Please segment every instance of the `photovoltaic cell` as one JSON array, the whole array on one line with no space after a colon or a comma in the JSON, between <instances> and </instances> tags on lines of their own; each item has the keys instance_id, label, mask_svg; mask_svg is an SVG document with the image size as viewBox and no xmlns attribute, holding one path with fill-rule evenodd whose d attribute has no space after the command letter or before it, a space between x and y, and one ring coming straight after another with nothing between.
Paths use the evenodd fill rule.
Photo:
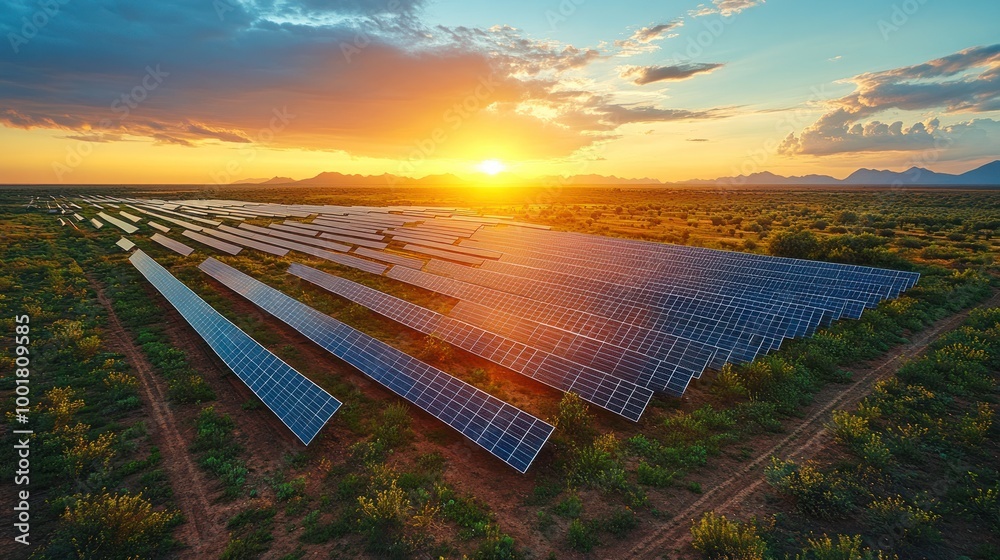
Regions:
<instances>
[{"instance_id":1,"label":"photovoltaic cell","mask_svg":"<svg viewBox=\"0 0 1000 560\"><path fill-rule=\"evenodd\" d=\"M476 388L326 315L214 259L208 259L199 267L206 273L298 331L318 345L461 433L520 472L526 471L554 429L551 425Z\"/></svg>"},{"instance_id":2,"label":"photovoltaic cell","mask_svg":"<svg viewBox=\"0 0 1000 560\"><path fill-rule=\"evenodd\" d=\"M227 365L304 444L308 445L340 406L340 402L310 380L292 368L254 340L224 317L154 260L138 249L129 260L181 315Z\"/></svg>"}]
</instances>

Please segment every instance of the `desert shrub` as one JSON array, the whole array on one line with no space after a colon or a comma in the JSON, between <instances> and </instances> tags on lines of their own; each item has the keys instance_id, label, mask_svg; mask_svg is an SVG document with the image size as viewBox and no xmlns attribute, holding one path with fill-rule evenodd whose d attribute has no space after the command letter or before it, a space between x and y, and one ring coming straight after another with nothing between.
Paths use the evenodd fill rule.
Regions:
<instances>
[{"instance_id":1,"label":"desert shrub","mask_svg":"<svg viewBox=\"0 0 1000 560\"><path fill-rule=\"evenodd\" d=\"M610 490L615 489L625 489L627 485L625 470L621 460L620 443L612 432L596 437L590 445L574 448L568 467L568 481L574 485L582 485Z\"/></svg>"},{"instance_id":2,"label":"desert shrub","mask_svg":"<svg viewBox=\"0 0 1000 560\"><path fill-rule=\"evenodd\" d=\"M941 536L935 526L940 516L932 511L909 504L900 496L892 496L876 500L868 505L863 516L870 529L877 534L892 532L900 541L910 545L937 540Z\"/></svg>"},{"instance_id":3,"label":"desert shrub","mask_svg":"<svg viewBox=\"0 0 1000 560\"><path fill-rule=\"evenodd\" d=\"M238 495L245 483L248 470L244 461L240 457L244 449L234 439L235 423L228 414L220 415L215 412L213 407L205 407L198 416L196 422L196 436L191 448L199 457L200 466L218 477L223 482L225 498L233 498Z\"/></svg>"},{"instance_id":4,"label":"desert shrub","mask_svg":"<svg viewBox=\"0 0 1000 560\"><path fill-rule=\"evenodd\" d=\"M64 557L122 559L139 557L148 558L162 556L168 547L171 528L180 521L180 513L175 511L158 511L154 509L152 503L140 494L113 493L103 489L97 493L75 496L62 514L60 530L48 552L58 558L60 550L67 552Z\"/></svg>"},{"instance_id":5,"label":"desert shrub","mask_svg":"<svg viewBox=\"0 0 1000 560\"><path fill-rule=\"evenodd\" d=\"M808 539L808 545L801 554L796 556L796 560L879 560L881 556L862 546L862 539L860 535L850 536L838 535L836 542L825 534L820 538Z\"/></svg>"},{"instance_id":6,"label":"desert shrub","mask_svg":"<svg viewBox=\"0 0 1000 560\"><path fill-rule=\"evenodd\" d=\"M573 520L570 524L567 537L569 546L572 549L579 552L589 552L599 544L598 533L592 522L585 523L578 518Z\"/></svg>"},{"instance_id":7,"label":"desert shrub","mask_svg":"<svg viewBox=\"0 0 1000 560\"><path fill-rule=\"evenodd\" d=\"M582 513L583 509L582 501L579 495L575 493L572 493L554 507L553 512L562 517L571 519L579 517Z\"/></svg>"},{"instance_id":8,"label":"desert shrub","mask_svg":"<svg viewBox=\"0 0 1000 560\"><path fill-rule=\"evenodd\" d=\"M656 465L652 465L642 459L637 466L637 480L639 484L656 487L663 487L670 486L678 475L677 471L669 469Z\"/></svg>"},{"instance_id":9,"label":"desert shrub","mask_svg":"<svg viewBox=\"0 0 1000 560\"><path fill-rule=\"evenodd\" d=\"M631 508L626 507L614 510L611 514L606 517L601 518L599 523L602 530L611 534L617 538L623 538L633 531L638 525L638 519L635 513Z\"/></svg>"},{"instance_id":10,"label":"desert shrub","mask_svg":"<svg viewBox=\"0 0 1000 560\"><path fill-rule=\"evenodd\" d=\"M771 236L768 248L769 253L774 256L804 259L810 259L815 257L818 253L820 249L820 243L816 235L811 232L805 230L801 231L781 231Z\"/></svg>"},{"instance_id":11,"label":"desert shrub","mask_svg":"<svg viewBox=\"0 0 1000 560\"><path fill-rule=\"evenodd\" d=\"M453 352L451 345L446 342L439 336L435 334L431 334L424 337L417 354L421 359L438 363L443 363L451 359Z\"/></svg>"},{"instance_id":12,"label":"desert shrub","mask_svg":"<svg viewBox=\"0 0 1000 560\"><path fill-rule=\"evenodd\" d=\"M765 558L766 546L764 540L757 534L756 527L728 520L725 516L718 516L711 512L706 512L701 519L694 524L691 531L693 536L692 545L706 560L761 560Z\"/></svg>"},{"instance_id":13,"label":"desert shrub","mask_svg":"<svg viewBox=\"0 0 1000 560\"><path fill-rule=\"evenodd\" d=\"M381 443L388 449L394 448L412 439L411 421L408 408L404 403L393 403L383 409L373 430L372 439Z\"/></svg>"},{"instance_id":14,"label":"desert shrub","mask_svg":"<svg viewBox=\"0 0 1000 560\"><path fill-rule=\"evenodd\" d=\"M799 465L793 461L783 461L772 457L772 463L765 471L765 480L777 491L793 499L800 511L814 517L827 519L844 517L853 510L852 488L842 480L834 475L825 474L810 464Z\"/></svg>"},{"instance_id":15,"label":"desert shrub","mask_svg":"<svg viewBox=\"0 0 1000 560\"><path fill-rule=\"evenodd\" d=\"M571 443L580 444L590 441L595 435L592 427L593 417L589 412L587 404L576 393L568 392L561 399L558 406L558 412L554 422L562 437Z\"/></svg>"}]
</instances>

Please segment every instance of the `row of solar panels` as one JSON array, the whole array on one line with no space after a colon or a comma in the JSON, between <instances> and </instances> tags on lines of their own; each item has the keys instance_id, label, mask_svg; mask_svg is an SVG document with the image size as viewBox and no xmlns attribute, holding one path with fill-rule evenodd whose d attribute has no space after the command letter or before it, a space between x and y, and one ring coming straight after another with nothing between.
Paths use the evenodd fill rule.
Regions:
<instances>
[{"instance_id":1,"label":"row of solar panels","mask_svg":"<svg viewBox=\"0 0 1000 560\"><path fill-rule=\"evenodd\" d=\"M553 426L456 378L332 318L214 259L208 259L199 266L207 274L298 331L318 345L456 430L520 472L526 471L553 431ZM230 322L141 250L136 250L129 260L198 333L237 376L307 445L340 406L339 401L282 361ZM135 246L123 237L117 244L126 251Z\"/></svg>"}]
</instances>

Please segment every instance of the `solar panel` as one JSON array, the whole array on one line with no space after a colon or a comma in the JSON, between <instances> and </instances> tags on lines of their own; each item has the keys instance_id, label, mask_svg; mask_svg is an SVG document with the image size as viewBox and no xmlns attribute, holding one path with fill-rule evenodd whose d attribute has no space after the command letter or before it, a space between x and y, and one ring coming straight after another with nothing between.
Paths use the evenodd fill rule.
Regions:
<instances>
[{"instance_id":1,"label":"solar panel","mask_svg":"<svg viewBox=\"0 0 1000 560\"><path fill-rule=\"evenodd\" d=\"M217 237L228 242L278 256L285 256L289 249L254 240L242 235L238 235L208 228L202 229L202 232Z\"/></svg>"},{"instance_id":2,"label":"solar panel","mask_svg":"<svg viewBox=\"0 0 1000 560\"><path fill-rule=\"evenodd\" d=\"M157 233L156 233L151 236L151 240L175 252L184 256L189 256L194 250L190 247L180 242L173 239Z\"/></svg>"},{"instance_id":3,"label":"solar panel","mask_svg":"<svg viewBox=\"0 0 1000 560\"><path fill-rule=\"evenodd\" d=\"M164 233L170 232L170 228L151 220L147 220L147 224L156 229Z\"/></svg>"},{"instance_id":4,"label":"solar panel","mask_svg":"<svg viewBox=\"0 0 1000 560\"><path fill-rule=\"evenodd\" d=\"M368 233L369 230L362 231L358 229L352 229L349 227L332 226L324 227L323 231L353 238L365 239L370 241L383 242L385 236L380 234L372 233ZM313 221L313 225L321 225L326 226L326 223L318 219Z\"/></svg>"},{"instance_id":5,"label":"solar panel","mask_svg":"<svg viewBox=\"0 0 1000 560\"><path fill-rule=\"evenodd\" d=\"M337 241L348 244L377 249L384 249L388 243L372 241L364 239L349 237L345 235L339 235L331 233L321 233L320 238Z\"/></svg>"},{"instance_id":6,"label":"solar panel","mask_svg":"<svg viewBox=\"0 0 1000 560\"><path fill-rule=\"evenodd\" d=\"M554 429L551 425L470 385L346 325L214 259L208 259L199 266L206 273L298 331L318 345L456 430L522 473L526 471Z\"/></svg>"},{"instance_id":7,"label":"solar panel","mask_svg":"<svg viewBox=\"0 0 1000 560\"><path fill-rule=\"evenodd\" d=\"M237 254L243 249L241 247L189 230L185 230L182 235L218 250L233 255Z\"/></svg>"},{"instance_id":8,"label":"solar panel","mask_svg":"<svg viewBox=\"0 0 1000 560\"><path fill-rule=\"evenodd\" d=\"M412 228L397 228L382 230L385 234L391 236L395 239L397 237L402 238L398 240L405 242L405 238L417 239L436 242L445 244L452 245L457 241L463 238L453 235L441 234L436 232L432 233Z\"/></svg>"},{"instance_id":9,"label":"solar panel","mask_svg":"<svg viewBox=\"0 0 1000 560\"><path fill-rule=\"evenodd\" d=\"M199 232L203 229L202 226L199 226L190 222L167 216L139 208L138 210L144 214L180 226L192 231Z\"/></svg>"},{"instance_id":10,"label":"solar panel","mask_svg":"<svg viewBox=\"0 0 1000 560\"><path fill-rule=\"evenodd\" d=\"M656 375L656 364L645 364L645 372L641 367L627 373L635 378L626 380L567 359L461 321L450 318L414 304L347 280L293 262L288 272L296 276L424 334L440 336L444 341L564 392L574 392L585 400L637 422L652 396L652 391L637 385ZM677 383L686 387L691 375ZM670 382L666 379L662 379L665 385Z\"/></svg>"},{"instance_id":11,"label":"solar panel","mask_svg":"<svg viewBox=\"0 0 1000 560\"><path fill-rule=\"evenodd\" d=\"M308 445L341 405L339 401L262 346L224 317L154 260L138 249L129 260L181 315L227 365L304 444Z\"/></svg>"},{"instance_id":12,"label":"solar panel","mask_svg":"<svg viewBox=\"0 0 1000 560\"><path fill-rule=\"evenodd\" d=\"M123 237L121 237L115 244L122 249L127 252L131 250L135 247L135 244L131 241Z\"/></svg>"},{"instance_id":13,"label":"solar panel","mask_svg":"<svg viewBox=\"0 0 1000 560\"><path fill-rule=\"evenodd\" d=\"M496 251L464 246L425 240L418 237L397 234L393 234L393 240L420 246L424 247L428 247L444 251L477 257L484 259L498 259L503 254Z\"/></svg>"},{"instance_id":14,"label":"solar panel","mask_svg":"<svg viewBox=\"0 0 1000 560\"><path fill-rule=\"evenodd\" d=\"M292 250L333 261L338 262L342 256L347 256L337 254L322 248L311 246L281 238L273 237L244 230L238 230L234 228L229 229L240 232L242 236L246 237L285 249ZM223 229L227 226L221 226Z\"/></svg>"},{"instance_id":15,"label":"solar panel","mask_svg":"<svg viewBox=\"0 0 1000 560\"><path fill-rule=\"evenodd\" d=\"M268 228L271 228L303 236L315 237L319 234L319 230L313 230L282 224L272 224L268 224Z\"/></svg>"},{"instance_id":16,"label":"solar panel","mask_svg":"<svg viewBox=\"0 0 1000 560\"><path fill-rule=\"evenodd\" d=\"M423 267L424 261L388 252L359 247L353 253L364 256L383 262L391 264L410 268L419 269Z\"/></svg>"},{"instance_id":17,"label":"solar panel","mask_svg":"<svg viewBox=\"0 0 1000 560\"><path fill-rule=\"evenodd\" d=\"M141 219L140 217L126 212L124 211L119 211L120 215L125 218L133 222L134 223L138 223Z\"/></svg>"},{"instance_id":18,"label":"solar panel","mask_svg":"<svg viewBox=\"0 0 1000 560\"><path fill-rule=\"evenodd\" d=\"M102 218L107 222L124 231L129 234L132 234L138 231L137 227L118 219L103 212L99 212L97 215Z\"/></svg>"},{"instance_id":19,"label":"solar panel","mask_svg":"<svg viewBox=\"0 0 1000 560\"><path fill-rule=\"evenodd\" d=\"M484 259L469 256L449 251L441 250L413 244L404 244L403 249L407 251L423 255L427 255L461 263L473 265L481 265L485 262Z\"/></svg>"},{"instance_id":20,"label":"solar panel","mask_svg":"<svg viewBox=\"0 0 1000 560\"><path fill-rule=\"evenodd\" d=\"M337 229L347 229L363 233L373 234L382 227L376 225L361 225L348 221L339 221L335 222L322 220L316 223L305 223L289 220L285 220L281 225L320 232L331 232Z\"/></svg>"},{"instance_id":21,"label":"solar panel","mask_svg":"<svg viewBox=\"0 0 1000 560\"><path fill-rule=\"evenodd\" d=\"M97 229L101 229L102 228L104 224L96 219L97 218L91 218L90 221L93 226Z\"/></svg>"},{"instance_id":22,"label":"solar panel","mask_svg":"<svg viewBox=\"0 0 1000 560\"><path fill-rule=\"evenodd\" d=\"M261 239L271 243L275 244L273 238L280 238L292 241L301 244L312 245L336 251L345 252L350 251L350 246L323 240L308 236L279 230L259 227L244 223L240 224L239 228L247 232L254 233L271 238L269 242L267 239ZM220 226L220 228L225 230L226 226Z\"/></svg>"}]
</instances>

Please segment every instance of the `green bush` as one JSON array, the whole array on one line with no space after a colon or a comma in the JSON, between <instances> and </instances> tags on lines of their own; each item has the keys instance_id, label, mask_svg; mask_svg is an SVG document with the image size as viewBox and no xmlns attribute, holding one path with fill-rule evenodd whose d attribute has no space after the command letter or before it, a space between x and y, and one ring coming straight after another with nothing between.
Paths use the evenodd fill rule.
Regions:
<instances>
[{"instance_id":1,"label":"green bush","mask_svg":"<svg viewBox=\"0 0 1000 560\"><path fill-rule=\"evenodd\" d=\"M554 423L561 437L574 444L580 445L589 442L595 435L592 427L593 417L589 412L588 406L576 393L568 392L561 399L558 406L558 412Z\"/></svg>"},{"instance_id":2,"label":"green bush","mask_svg":"<svg viewBox=\"0 0 1000 560\"><path fill-rule=\"evenodd\" d=\"M850 536L838 535L836 543L825 534L821 538L813 539L808 539L808 547L803 550L802 554L796 556L796 560L880 560L881 556L862 546L862 540L860 535Z\"/></svg>"},{"instance_id":3,"label":"green bush","mask_svg":"<svg viewBox=\"0 0 1000 560\"><path fill-rule=\"evenodd\" d=\"M663 487L670 486L678 475L677 471L650 464L641 459L637 467L637 481L641 484L656 487Z\"/></svg>"},{"instance_id":4,"label":"green bush","mask_svg":"<svg viewBox=\"0 0 1000 560\"><path fill-rule=\"evenodd\" d=\"M700 520L694 523L691 531L693 536L692 545L706 560L764 560L766 549L765 541L757 534L756 527L727 520L725 516L718 516L711 512L706 512Z\"/></svg>"},{"instance_id":5,"label":"green bush","mask_svg":"<svg viewBox=\"0 0 1000 560\"><path fill-rule=\"evenodd\" d=\"M162 556L170 546L170 535L172 528L182 519L178 511L155 511L151 502L140 494L113 493L103 489L92 494L76 495L72 500L72 505L67 506L61 518L62 522L48 554L58 556L61 549L66 552L65 557L85 558L128 559L138 557L148 558Z\"/></svg>"},{"instance_id":6,"label":"green bush","mask_svg":"<svg viewBox=\"0 0 1000 560\"><path fill-rule=\"evenodd\" d=\"M234 439L235 423L228 414L220 415L215 412L214 407L207 407L198 415L196 423L196 436L191 448L200 457L199 464L220 479L224 486L224 496L231 499L238 495L245 483L248 472L245 462L239 457L244 450Z\"/></svg>"},{"instance_id":7,"label":"green bush","mask_svg":"<svg viewBox=\"0 0 1000 560\"><path fill-rule=\"evenodd\" d=\"M765 480L779 492L795 500L798 509L811 516L824 519L843 518L854 509L851 487L836 476L825 474L812 465L799 465L792 461L783 461L772 457L772 464L765 469Z\"/></svg>"},{"instance_id":8,"label":"green bush","mask_svg":"<svg viewBox=\"0 0 1000 560\"><path fill-rule=\"evenodd\" d=\"M940 519L940 515L908 503L900 496L891 496L873 501L867 506L863 517L871 531L877 534L881 534L893 531L900 541L911 545L935 541L940 538L940 534L935 525Z\"/></svg>"},{"instance_id":9,"label":"green bush","mask_svg":"<svg viewBox=\"0 0 1000 560\"><path fill-rule=\"evenodd\" d=\"M584 523L578 518L572 521L569 527L568 534L568 542L571 549L580 552L590 552L593 548L599 544L598 533L592 522Z\"/></svg>"}]
</instances>

